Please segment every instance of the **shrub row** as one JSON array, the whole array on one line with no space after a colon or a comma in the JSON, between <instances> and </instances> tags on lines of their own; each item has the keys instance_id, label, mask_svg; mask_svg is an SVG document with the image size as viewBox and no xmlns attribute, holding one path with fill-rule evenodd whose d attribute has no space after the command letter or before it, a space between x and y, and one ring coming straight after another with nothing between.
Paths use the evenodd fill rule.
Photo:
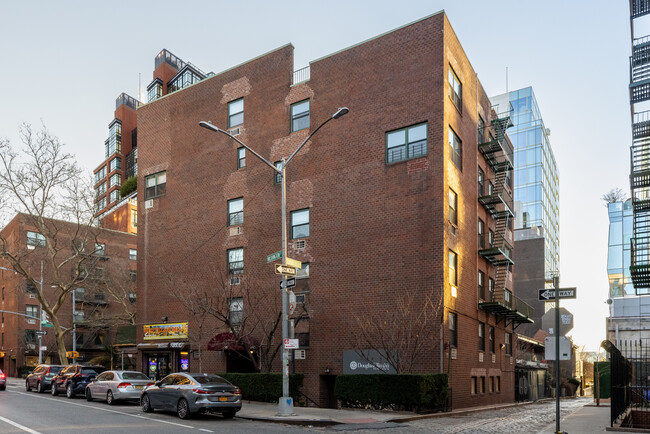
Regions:
<instances>
[{"instance_id":1,"label":"shrub row","mask_svg":"<svg viewBox=\"0 0 650 434\"><path fill-rule=\"evenodd\" d=\"M447 374L405 374L387 375L377 374L375 375L341 375L337 377L335 385L335 395L344 407L381 409L390 408L397 410L416 411L446 410L448 379Z\"/></svg>"},{"instance_id":2,"label":"shrub row","mask_svg":"<svg viewBox=\"0 0 650 434\"><path fill-rule=\"evenodd\" d=\"M219 375L238 387L242 390L242 399L262 402L278 402L278 398L283 395L282 378L282 373L224 373ZM290 394L296 403L299 401L300 395L299 391L302 387L304 378L304 374L291 374L289 377L289 384Z\"/></svg>"}]
</instances>

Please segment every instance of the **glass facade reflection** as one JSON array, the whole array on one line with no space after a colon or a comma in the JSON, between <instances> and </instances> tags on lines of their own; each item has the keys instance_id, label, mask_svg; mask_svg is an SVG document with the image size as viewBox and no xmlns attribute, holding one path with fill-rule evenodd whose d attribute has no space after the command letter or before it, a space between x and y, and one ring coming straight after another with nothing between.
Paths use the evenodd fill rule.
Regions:
<instances>
[{"instance_id":1,"label":"glass facade reflection","mask_svg":"<svg viewBox=\"0 0 650 434\"><path fill-rule=\"evenodd\" d=\"M514 126L507 130L514 149L514 190L515 212L515 229L522 229L538 227L542 228L545 241L545 267L546 277L550 278L554 272L559 271L559 173L549 139L550 131L545 128L532 87L528 87L490 98L493 105L506 106L508 102L512 105L512 119Z\"/></svg>"},{"instance_id":2,"label":"glass facade reflection","mask_svg":"<svg viewBox=\"0 0 650 434\"><path fill-rule=\"evenodd\" d=\"M633 286L629 269L631 258L631 245L630 240L633 234L633 215L632 202L629 198L626 202L617 202L608 204L609 224L608 250L607 263L607 270L609 282L609 298L631 296L635 296L636 292Z\"/></svg>"}]
</instances>

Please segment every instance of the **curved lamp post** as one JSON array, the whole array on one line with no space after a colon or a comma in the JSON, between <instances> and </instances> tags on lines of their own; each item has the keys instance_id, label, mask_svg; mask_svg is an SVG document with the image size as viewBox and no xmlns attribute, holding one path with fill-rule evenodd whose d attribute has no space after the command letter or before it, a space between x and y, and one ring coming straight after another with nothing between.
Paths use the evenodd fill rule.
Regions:
<instances>
[{"instance_id":1,"label":"curved lamp post","mask_svg":"<svg viewBox=\"0 0 650 434\"><path fill-rule=\"evenodd\" d=\"M222 133L235 141L249 151L281 176L282 192L282 201L281 205L282 217L282 264L286 266L287 250L286 202L286 166L319 129L332 120L340 118L349 112L348 107L341 107L334 114L323 122L315 129L307 137L291 155L286 160L282 159L281 164L277 167L230 133L208 122L203 121L199 122L199 126L215 132ZM279 410L278 415L283 416L289 416L293 414L293 401L289 394L289 378L288 380L289 369L288 350L283 348L282 355L282 365L283 395L279 400ZM286 283L286 275L282 276L282 329L283 347L285 341L288 337L288 289Z\"/></svg>"}]
</instances>

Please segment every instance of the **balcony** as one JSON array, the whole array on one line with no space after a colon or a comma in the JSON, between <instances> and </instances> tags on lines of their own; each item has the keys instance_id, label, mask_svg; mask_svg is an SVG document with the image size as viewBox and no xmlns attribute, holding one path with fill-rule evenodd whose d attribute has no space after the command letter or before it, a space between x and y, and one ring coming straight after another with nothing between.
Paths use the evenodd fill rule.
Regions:
<instances>
[{"instance_id":1,"label":"balcony","mask_svg":"<svg viewBox=\"0 0 650 434\"><path fill-rule=\"evenodd\" d=\"M513 246L506 241L505 237L496 233L492 234L485 234L479 237L479 247L478 254L493 265L513 265L514 263L512 258L513 254Z\"/></svg>"},{"instance_id":2,"label":"balcony","mask_svg":"<svg viewBox=\"0 0 650 434\"><path fill-rule=\"evenodd\" d=\"M506 135L506 130L513 125L509 112L502 114L495 114L493 110L493 115L495 118L491 120L491 125L487 125L479 129L478 133L479 141L478 148L494 172L506 172L513 169L513 148L512 144Z\"/></svg>"},{"instance_id":3,"label":"balcony","mask_svg":"<svg viewBox=\"0 0 650 434\"><path fill-rule=\"evenodd\" d=\"M504 213L509 214L510 217L514 217L513 206L514 203L512 195L508 189L502 184L501 188L494 187L493 182L499 182L504 183L505 181L498 179L490 180L491 187L488 188L488 195L483 195L481 191L478 200L491 215L496 218L498 214Z\"/></svg>"},{"instance_id":4,"label":"balcony","mask_svg":"<svg viewBox=\"0 0 650 434\"><path fill-rule=\"evenodd\" d=\"M297 70L293 72L292 79L292 85L293 85L311 80L310 79L310 67L308 66Z\"/></svg>"},{"instance_id":5,"label":"balcony","mask_svg":"<svg viewBox=\"0 0 650 434\"><path fill-rule=\"evenodd\" d=\"M631 239L631 258L630 273L632 278L632 282L635 289L646 288L650 288L650 237L647 226L638 231L635 229L635 237Z\"/></svg>"},{"instance_id":6,"label":"balcony","mask_svg":"<svg viewBox=\"0 0 650 434\"><path fill-rule=\"evenodd\" d=\"M533 312L533 308L525 302L517 297L507 290L497 290L488 295L488 300L479 302L478 308L494 314L500 318L504 319L506 323L506 327L511 324L531 323L535 322L532 318Z\"/></svg>"},{"instance_id":7,"label":"balcony","mask_svg":"<svg viewBox=\"0 0 650 434\"><path fill-rule=\"evenodd\" d=\"M631 3L632 14L631 17L634 18L638 18L647 14L650 13L650 0L632 0Z\"/></svg>"}]
</instances>

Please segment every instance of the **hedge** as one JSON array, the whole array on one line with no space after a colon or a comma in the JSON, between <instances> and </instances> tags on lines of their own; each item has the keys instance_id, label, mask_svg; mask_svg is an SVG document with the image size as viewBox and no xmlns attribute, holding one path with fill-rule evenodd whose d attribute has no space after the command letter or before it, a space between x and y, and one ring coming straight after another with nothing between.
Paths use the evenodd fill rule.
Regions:
<instances>
[{"instance_id":1,"label":"hedge","mask_svg":"<svg viewBox=\"0 0 650 434\"><path fill-rule=\"evenodd\" d=\"M127 179L122 186L120 190L120 197L125 197L137 189L137 176L134 176Z\"/></svg>"},{"instance_id":2,"label":"hedge","mask_svg":"<svg viewBox=\"0 0 650 434\"><path fill-rule=\"evenodd\" d=\"M224 373L219 375L240 388L242 391L242 398L246 400L265 402L278 402L278 398L283 395L282 373ZM291 374L289 377L289 384L290 394L296 403L300 401L300 394L299 392L302 387L304 378L304 374Z\"/></svg>"},{"instance_id":3,"label":"hedge","mask_svg":"<svg viewBox=\"0 0 650 434\"><path fill-rule=\"evenodd\" d=\"M391 375L374 374L370 375L339 375L336 380L335 387L335 395L344 407L381 409L390 408L397 410L418 411L445 410L447 401L448 378L446 374L399 374Z\"/></svg>"}]
</instances>

